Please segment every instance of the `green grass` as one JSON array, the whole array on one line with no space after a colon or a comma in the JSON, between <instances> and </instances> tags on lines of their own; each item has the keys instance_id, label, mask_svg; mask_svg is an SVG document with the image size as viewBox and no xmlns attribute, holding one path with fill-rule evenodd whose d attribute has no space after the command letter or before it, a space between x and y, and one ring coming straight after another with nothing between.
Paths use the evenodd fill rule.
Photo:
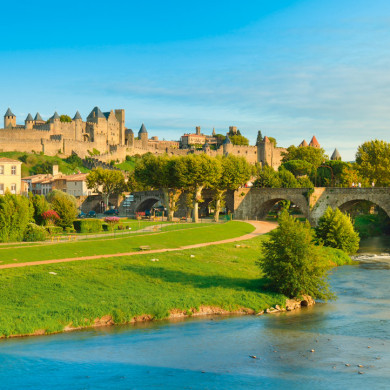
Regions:
<instances>
[{"instance_id":1,"label":"green grass","mask_svg":"<svg viewBox=\"0 0 390 390\"><path fill-rule=\"evenodd\" d=\"M122 170L130 172L134 171L135 167L135 160L129 161L126 160L120 163L116 164L115 163L115 168L116 167Z\"/></svg>"},{"instance_id":2,"label":"green grass","mask_svg":"<svg viewBox=\"0 0 390 390\"><path fill-rule=\"evenodd\" d=\"M254 231L254 226L243 222L233 221L223 224L203 226L202 224L196 225L197 229L189 229L152 234L133 236L127 235L123 237L107 239L101 238L93 242L87 241L75 241L71 242L27 247L22 246L5 249L0 249L1 257L1 264L36 261L43 260L110 254L137 251L139 247L147 245L154 249L173 248L198 243L216 241L229 238L237 237Z\"/></svg>"},{"instance_id":3,"label":"green grass","mask_svg":"<svg viewBox=\"0 0 390 390\"><path fill-rule=\"evenodd\" d=\"M285 296L263 291L264 280L256 263L261 251L260 246L265 236L261 236L244 242L246 247L236 248L234 243L170 253L163 253L156 255L141 254L137 256L50 265L2 270L0 277L1 298L0 303L0 335L27 334L43 328L48 333L63 330L65 325L86 326L93 324L93 319L107 315L112 316L116 324L129 322L134 316L148 314L157 319L167 317L169 310L176 309L187 311L202 305L220 307L227 310L234 310L240 308L249 308L257 311L278 304L285 303ZM158 262L151 262L152 257L159 258ZM56 272L54 276L48 272Z\"/></svg>"}]
</instances>

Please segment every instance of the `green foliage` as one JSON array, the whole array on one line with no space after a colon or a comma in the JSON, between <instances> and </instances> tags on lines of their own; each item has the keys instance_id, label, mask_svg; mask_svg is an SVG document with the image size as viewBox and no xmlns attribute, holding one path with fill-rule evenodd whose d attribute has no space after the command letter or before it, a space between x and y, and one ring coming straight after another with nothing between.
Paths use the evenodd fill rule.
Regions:
<instances>
[{"instance_id":1,"label":"green foliage","mask_svg":"<svg viewBox=\"0 0 390 390\"><path fill-rule=\"evenodd\" d=\"M291 160L284 162L279 169L285 169L289 171L295 176L301 176L306 175L310 176L313 172L314 168L312 164L306 161L302 160Z\"/></svg>"},{"instance_id":2,"label":"green foliage","mask_svg":"<svg viewBox=\"0 0 390 390\"><path fill-rule=\"evenodd\" d=\"M264 188L262 187L273 188L280 188L281 186L281 181L278 172L273 169L273 168L268 166L264 166L263 168L258 170L256 177L257 175L257 177L253 185L255 187Z\"/></svg>"},{"instance_id":3,"label":"green foliage","mask_svg":"<svg viewBox=\"0 0 390 390\"><path fill-rule=\"evenodd\" d=\"M268 137L269 140L273 145L275 148L277 146L277 142L275 138L273 137Z\"/></svg>"},{"instance_id":4,"label":"green foliage","mask_svg":"<svg viewBox=\"0 0 390 390\"><path fill-rule=\"evenodd\" d=\"M241 135L235 134L237 135L233 135L229 136L230 139L233 145L249 145L249 140L245 137Z\"/></svg>"},{"instance_id":5,"label":"green foliage","mask_svg":"<svg viewBox=\"0 0 390 390\"><path fill-rule=\"evenodd\" d=\"M298 187L303 188L314 188L314 185L308 177L299 177L298 179L297 177Z\"/></svg>"},{"instance_id":6,"label":"green foliage","mask_svg":"<svg viewBox=\"0 0 390 390\"><path fill-rule=\"evenodd\" d=\"M280 183L282 188L298 188L299 186L298 182L294 175L289 171L285 169L281 169L278 173L280 179Z\"/></svg>"},{"instance_id":7,"label":"green foliage","mask_svg":"<svg viewBox=\"0 0 390 390\"><path fill-rule=\"evenodd\" d=\"M45 228L49 235L53 236L54 235L58 235L63 233L63 228L60 226L45 226Z\"/></svg>"},{"instance_id":8,"label":"green foliage","mask_svg":"<svg viewBox=\"0 0 390 390\"><path fill-rule=\"evenodd\" d=\"M50 206L45 197L46 196L40 195L34 195L30 198L34 211L34 212L33 216L34 220L37 225L43 225L45 222L44 217L43 219L42 214L50 209Z\"/></svg>"},{"instance_id":9,"label":"green foliage","mask_svg":"<svg viewBox=\"0 0 390 390\"><path fill-rule=\"evenodd\" d=\"M73 223L75 230L79 233L91 233L98 232L102 230L102 221L99 219L85 219L81 220L75 220Z\"/></svg>"},{"instance_id":10,"label":"green foliage","mask_svg":"<svg viewBox=\"0 0 390 390\"><path fill-rule=\"evenodd\" d=\"M313 232L308 222L303 223L290 216L285 209L280 216L278 228L270 232L270 240L263 243L264 254L264 258L259 261L259 265L266 276L270 281L271 288L289 297L298 297L304 295L309 295L316 299L329 299L333 297L326 279L326 272L329 267L329 263L323 253L320 246L316 246L313 240Z\"/></svg>"},{"instance_id":11,"label":"green foliage","mask_svg":"<svg viewBox=\"0 0 390 390\"><path fill-rule=\"evenodd\" d=\"M282 161L285 162L293 160L301 160L305 161L310 164L315 168L321 165L324 161L328 160L328 156L325 153L324 149L320 148L316 148L307 146L308 147L302 147L290 146L287 150L283 157Z\"/></svg>"},{"instance_id":12,"label":"green foliage","mask_svg":"<svg viewBox=\"0 0 390 390\"><path fill-rule=\"evenodd\" d=\"M328 260L328 263L333 266L333 265L340 266L353 264L353 261L349 255L345 252L339 249L330 247L324 247L326 246L322 247L324 253Z\"/></svg>"},{"instance_id":13,"label":"green foliage","mask_svg":"<svg viewBox=\"0 0 390 390\"><path fill-rule=\"evenodd\" d=\"M70 116L66 115L61 115L60 118L60 122L63 122L68 123L72 122L72 120Z\"/></svg>"},{"instance_id":14,"label":"green foliage","mask_svg":"<svg viewBox=\"0 0 390 390\"><path fill-rule=\"evenodd\" d=\"M316 230L316 236L320 242L327 246L340 249L349 254L355 254L359 248L359 241L360 241L358 233L354 229L353 224L350 217L344 214L338 209L333 210L329 206L319 221Z\"/></svg>"},{"instance_id":15,"label":"green foliage","mask_svg":"<svg viewBox=\"0 0 390 390\"><path fill-rule=\"evenodd\" d=\"M29 223L24 233L24 237L23 240L27 242L43 241L47 239L48 235L48 233L46 229L45 228L34 223Z\"/></svg>"},{"instance_id":16,"label":"green foliage","mask_svg":"<svg viewBox=\"0 0 390 390\"><path fill-rule=\"evenodd\" d=\"M390 172L389 168L390 164L390 144L381 140L375 140L366 142L359 146L356 155L356 168L361 176L368 180L369 183L373 182L378 186L386 187L390 185Z\"/></svg>"},{"instance_id":17,"label":"green foliage","mask_svg":"<svg viewBox=\"0 0 390 390\"><path fill-rule=\"evenodd\" d=\"M76 201L74 197L59 190L55 190L47 195L47 199L49 200L54 211L56 211L60 218L60 220L56 223L63 228L69 227L73 227L73 222L77 216L78 212L76 205Z\"/></svg>"},{"instance_id":18,"label":"green foliage","mask_svg":"<svg viewBox=\"0 0 390 390\"><path fill-rule=\"evenodd\" d=\"M109 200L110 196L115 194L119 194L126 190L127 186L126 185L124 176L122 172L117 170L113 170L98 168L91 171L86 177L87 187L94 190L96 192L102 194L106 206L107 208L109 204Z\"/></svg>"},{"instance_id":19,"label":"green foliage","mask_svg":"<svg viewBox=\"0 0 390 390\"><path fill-rule=\"evenodd\" d=\"M64 159L63 161L67 163L71 169L75 170L75 171L81 167L83 167L83 160L76 154L72 154L72 155Z\"/></svg>"},{"instance_id":20,"label":"green foliage","mask_svg":"<svg viewBox=\"0 0 390 390\"><path fill-rule=\"evenodd\" d=\"M0 242L7 242L22 241L28 224L32 221L34 210L28 198L18 195L14 195L7 193L0 197Z\"/></svg>"}]
</instances>

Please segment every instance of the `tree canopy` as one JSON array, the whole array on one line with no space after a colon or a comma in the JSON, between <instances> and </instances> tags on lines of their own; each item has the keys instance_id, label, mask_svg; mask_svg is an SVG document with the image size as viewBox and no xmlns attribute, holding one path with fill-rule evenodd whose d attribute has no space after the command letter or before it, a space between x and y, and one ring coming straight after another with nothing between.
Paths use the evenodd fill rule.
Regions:
<instances>
[{"instance_id":1,"label":"tree canopy","mask_svg":"<svg viewBox=\"0 0 390 390\"><path fill-rule=\"evenodd\" d=\"M356 155L356 167L361 176L370 182L374 182L378 186L390 186L390 172L389 168L390 164L390 144L382 140L373 140L364 143L358 147Z\"/></svg>"},{"instance_id":2,"label":"tree canopy","mask_svg":"<svg viewBox=\"0 0 390 390\"><path fill-rule=\"evenodd\" d=\"M308 146L306 147L297 147L293 145L287 148L287 152L285 152L283 157L282 162L285 162L293 160L302 160L307 162L311 164L316 168L321 165L324 161L328 160L328 156L325 153L324 149L320 148L316 148Z\"/></svg>"}]
</instances>

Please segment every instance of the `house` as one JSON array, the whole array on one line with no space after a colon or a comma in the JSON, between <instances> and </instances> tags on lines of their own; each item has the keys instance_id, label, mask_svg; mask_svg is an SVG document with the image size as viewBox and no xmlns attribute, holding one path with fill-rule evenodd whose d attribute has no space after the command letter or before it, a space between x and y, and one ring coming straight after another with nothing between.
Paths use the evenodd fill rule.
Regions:
<instances>
[{"instance_id":1,"label":"house","mask_svg":"<svg viewBox=\"0 0 390 390\"><path fill-rule=\"evenodd\" d=\"M0 157L0 195L4 195L7 190L14 194L21 194L21 168L22 162L17 160L12 159L3 157Z\"/></svg>"}]
</instances>

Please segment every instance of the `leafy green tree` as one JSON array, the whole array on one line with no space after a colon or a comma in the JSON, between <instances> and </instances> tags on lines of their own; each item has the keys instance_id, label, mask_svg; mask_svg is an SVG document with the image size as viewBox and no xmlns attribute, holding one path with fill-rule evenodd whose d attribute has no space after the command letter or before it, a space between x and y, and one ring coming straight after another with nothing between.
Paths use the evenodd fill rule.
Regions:
<instances>
[{"instance_id":1,"label":"leafy green tree","mask_svg":"<svg viewBox=\"0 0 390 390\"><path fill-rule=\"evenodd\" d=\"M218 181L214 185L215 196L214 194L215 207L214 218L215 222L219 222L219 217L220 211L223 206L224 198L226 194L227 190L236 190L247 182L251 178L252 168L244 157L238 157L231 155L220 158L220 160L222 171Z\"/></svg>"},{"instance_id":2,"label":"leafy green tree","mask_svg":"<svg viewBox=\"0 0 390 390\"><path fill-rule=\"evenodd\" d=\"M289 297L299 297L303 295L309 295L315 299L329 299L333 297L326 278L326 272L329 266L329 263L323 253L320 246L316 246L313 240L313 232L308 222L301 222L290 216L286 210L283 210L280 216L278 228L270 232L270 240L262 243L264 256L259 262L260 267L270 282L270 287L276 291L281 293Z\"/></svg>"},{"instance_id":3,"label":"leafy green tree","mask_svg":"<svg viewBox=\"0 0 390 390\"><path fill-rule=\"evenodd\" d=\"M194 155L196 154L191 154L183 157L183 159L186 165L186 175L182 179L183 187L193 193L193 221L197 223L199 219L198 214L199 201L200 202L204 201L201 196L203 188L214 188L219 181L222 170L221 164L219 160L204 154Z\"/></svg>"},{"instance_id":4,"label":"leafy green tree","mask_svg":"<svg viewBox=\"0 0 390 390\"><path fill-rule=\"evenodd\" d=\"M359 248L359 241L360 241L358 233L354 229L353 224L351 219L348 215L344 214L338 209L332 210L332 208L328 207L323 216L319 220L316 230L316 235L320 242L327 246L340 249L349 254L355 254Z\"/></svg>"},{"instance_id":5,"label":"leafy green tree","mask_svg":"<svg viewBox=\"0 0 390 390\"><path fill-rule=\"evenodd\" d=\"M363 187L367 187L367 186L371 185L368 178L365 178L362 176L354 163L352 163L345 165L342 169L342 171L340 177L340 184L343 186L350 187L354 182L356 186L358 184L356 183L361 183Z\"/></svg>"},{"instance_id":6,"label":"leafy green tree","mask_svg":"<svg viewBox=\"0 0 390 390\"><path fill-rule=\"evenodd\" d=\"M302 160L290 160L285 162L284 162L279 169L279 170L284 168L285 169L291 172L295 177L300 176L305 176L303 175L311 176L314 169L313 165L310 163L306 161Z\"/></svg>"},{"instance_id":7,"label":"leafy green tree","mask_svg":"<svg viewBox=\"0 0 390 390\"><path fill-rule=\"evenodd\" d=\"M69 227L73 227L73 221L75 220L78 213L75 197L64 192L59 190L55 190L47 195L47 199L51 204L52 209L56 212L60 218L56 223L59 226L63 228Z\"/></svg>"},{"instance_id":8,"label":"leafy green tree","mask_svg":"<svg viewBox=\"0 0 390 390\"><path fill-rule=\"evenodd\" d=\"M262 188L266 187L267 188L280 188L281 186L281 181L278 172L273 169L273 168L269 166L265 166L263 167L257 171L256 175L256 179L254 183L253 184L254 187Z\"/></svg>"},{"instance_id":9,"label":"leafy green tree","mask_svg":"<svg viewBox=\"0 0 390 390\"><path fill-rule=\"evenodd\" d=\"M230 139L233 145L249 145L249 140L245 137L241 135L237 134L235 135L233 135L229 136Z\"/></svg>"},{"instance_id":10,"label":"leafy green tree","mask_svg":"<svg viewBox=\"0 0 390 390\"><path fill-rule=\"evenodd\" d=\"M314 188L314 185L308 177L299 177L298 179L297 177L298 187L303 188Z\"/></svg>"},{"instance_id":11,"label":"leafy green tree","mask_svg":"<svg viewBox=\"0 0 390 390\"><path fill-rule=\"evenodd\" d=\"M34 209L28 198L20 195L14 195L7 192L6 194L0 197L0 242L5 242L22 241L26 230L29 223L32 222Z\"/></svg>"},{"instance_id":12,"label":"leafy green tree","mask_svg":"<svg viewBox=\"0 0 390 390\"><path fill-rule=\"evenodd\" d=\"M268 137L269 141L272 143L275 148L276 148L277 144L276 138L272 137Z\"/></svg>"},{"instance_id":13,"label":"leafy green tree","mask_svg":"<svg viewBox=\"0 0 390 390\"><path fill-rule=\"evenodd\" d=\"M177 202L182 192L187 178L186 179L187 166L182 157L157 156L150 154L144 156L137 162L134 173L135 180L145 186L161 190L164 195L164 204L168 211L168 220L173 221L174 213L177 209Z\"/></svg>"},{"instance_id":14,"label":"leafy green tree","mask_svg":"<svg viewBox=\"0 0 390 390\"><path fill-rule=\"evenodd\" d=\"M373 182L378 186L382 186L386 187L390 185L390 172L389 168L390 164L390 144L381 140L373 140L364 143L358 147L356 155L356 167L361 176L368 180L370 183Z\"/></svg>"},{"instance_id":15,"label":"leafy green tree","mask_svg":"<svg viewBox=\"0 0 390 390\"><path fill-rule=\"evenodd\" d=\"M61 115L60 118L60 122L68 122L68 123L72 122L72 120L70 116L66 115Z\"/></svg>"},{"instance_id":16,"label":"leafy green tree","mask_svg":"<svg viewBox=\"0 0 390 390\"><path fill-rule=\"evenodd\" d=\"M280 179L281 187L284 188L298 188L299 186L298 182L294 175L289 171L285 169L281 169L278 173Z\"/></svg>"},{"instance_id":17,"label":"leafy green tree","mask_svg":"<svg viewBox=\"0 0 390 390\"><path fill-rule=\"evenodd\" d=\"M282 161L283 163L288 161L295 160L302 160L307 162L311 164L315 168L321 165L324 161L328 160L328 156L325 153L324 149L320 148L316 148L307 146L308 147L302 147L290 146L284 154Z\"/></svg>"},{"instance_id":18,"label":"leafy green tree","mask_svg":"<svg viewBox=\"0 0 390 390\"><path fill-rule=\"evenodd\" d=\"M30 198L33 208L34 212L33 216L34 220L37 225L44 225L45 221L42 215L45 212L49 210L50 206L45 197L46 196L40 195L32 195L30 192Z\"/></svg>"},{"instance_id":19,"label":"leafy green tree","mask_svg":"<svg viewBox=\"0 0 390 390\"><path fill-rule=\"evenodd\" d=\"M86 178L87 187L102 195L103 200L107 209L109 202L110 196L114 195L118 195L126 190L126 184L124 176L122 172L117 170L113 170L98 168L96 168L89 173Z\"/></svg>"}]
</instances>

